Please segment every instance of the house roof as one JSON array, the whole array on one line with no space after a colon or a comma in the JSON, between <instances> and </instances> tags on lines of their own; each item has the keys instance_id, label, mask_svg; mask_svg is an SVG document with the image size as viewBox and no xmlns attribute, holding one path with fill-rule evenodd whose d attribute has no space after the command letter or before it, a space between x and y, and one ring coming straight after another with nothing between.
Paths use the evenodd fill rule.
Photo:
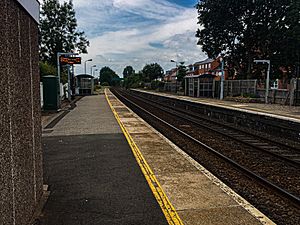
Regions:
<instances>
[{"instance_id":1,"label":"house roof","mask_svg":"<svg viewBox=\"0 0 300 225\"><path fill-rule=\"evenodd\" d=\"M183 78L213 78L217 76L210 74L202 74L200 75L192 75L186 76Z\"/></svg>"},{"instance_id":2,"label":"house roof","mask_svg":"<svg viewBox=\"0 0 300 225\"><path fill-rule=\"evenodd\" d=\"M206 59L205 60L194 63L195 64L199 65L213 62L214 60L215 59L208 58Z\"/></svg>"},{"instance_id":3,"label":"house roof","mask_svg":"<svg viewBox=\"0 0 300 225\"><path fill-rule=\"evenodd\" d=\"M201 76L202 75L188 75L183 78L197 78Z\"/></svg>"}]
</instances>

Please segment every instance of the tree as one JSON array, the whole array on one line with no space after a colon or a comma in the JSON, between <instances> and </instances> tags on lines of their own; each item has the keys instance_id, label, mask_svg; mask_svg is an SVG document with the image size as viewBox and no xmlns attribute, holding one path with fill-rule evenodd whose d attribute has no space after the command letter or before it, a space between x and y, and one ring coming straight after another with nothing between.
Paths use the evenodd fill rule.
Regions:
<instances>
[{"instance_id":1,"label":"tree","mask_svg":"<svg viewBox=\"0 0 300 225\"><path fill-rule=\"evenodd\" d=\"M253 59L270 59L274 70L281 66L295 60L295 56L289 57L287 40L294 39L295 46L289 48L299 49L299 39L297 40L297 32L293 31L299 28L299 1L293 0L271 1L258 0L248 1L238 1L230 0L226 1L216 0L202 0L197 4L198 14L198 22L201 26L196 35L199 39L198 43L211 58L215 58L223 52L228 65L231 65L241 78L249 78L252 73ZM295 55L297 54L295 49Z\"/></svg>"},{"instance_id":2,"label":"tree","mask_svg":"<svg viewBox=\"0 0 300 225\"><path fill-rule=\"evenodd\" d=\"M40 76L42 77L46 75L55 75L56 73L56 68L54 66L50 65L47 62L43 63L45 62L40 62L39 64L40 72Z\"/></svg>"},{"instance_id":3,"label":"tree","mask_svg":"<svg viewBox=\"0 0 300 225\"><path fill-rule=\"evenodd\" d=\"M284 27L282 31L284 36L281 42L280 49L281 55L285 55L277 60L281 62L281 66L285 66L287 71L290 71L290 76L299 77L300 75L300 18L300 1L296 0L292 0L291 3L287 9L286 16L282 23L281 27Z\"/></svg>"},{"instance_id":4,"label":"tree","mask_svg":"<svg viewBox=\"0 0 300 225\"><path fill-rule=\"evenodd\" d=\"M75 17L75 11L73 7L73 2L70 0L61 4L56 0L45 0L42 6L41 11L41 17L39 30L40 34L40 57L41 61L46 62L52 65L56 65L57 56L57 52L70 52L87 53L87 46L89 46L89 42L86 38L83 31L77 31L77 21Z\"/></svg>"},{"instance_id":5,"label":"tree","mask_svg":"<svg viewBox=\"0 0 300 225\"><path fill-rule=\"evenodd\" d=\"M114 86L119 84L120 80L119 76L110 68L105 66L106 67L103 67L100 71L100 75L99 79L100 83L101 84L105 82L109 84L110 86Z\"/></svg>"},{"instance_id":6,"label":"tree","mask_svg":"<svg viewBox=\"0 0 300 225\"><path fill-rule=\"evenodd\" d=\"M177 81L182 82L180 81L184 81L183 80L186 75L187 70L185 64L184 66L184 62L180 62L178 67L177 76Z\"/></svg>"},{"instance_id":7,"label":"tree","mask_svg":"<svg viewBox=\"0 0 300 225\"><path fill-rule=\"evenodd\" d=\"M123 71L123 77L124 79L134 74L135 72L135 71L132 66L126 66Z\"/></svg>"},{"instance_id":8,"label":"tree","mask_svg":"<svg viewBox=\"0 0 300 225\"><path fill-rule=\"evenodd\" d=\"M144 77L146 82L149 82L158 78L159 78L163 77L164 71L160 65L156 63L151 63L153 64L146 64L142 70L142 73Z\"/></svg>"},{"instance_id":9,"label":"tree","mask_svg":"<svg viewBox=\"0 0 300 225\"><path fill-rule=\"evenodd\" d=\"M136 88L143 87L144 83L144 76L141 71L140 72L132 74L124 79L124 83L123 84L126 89L131 88Z\"/></svg>"}]
</instances>

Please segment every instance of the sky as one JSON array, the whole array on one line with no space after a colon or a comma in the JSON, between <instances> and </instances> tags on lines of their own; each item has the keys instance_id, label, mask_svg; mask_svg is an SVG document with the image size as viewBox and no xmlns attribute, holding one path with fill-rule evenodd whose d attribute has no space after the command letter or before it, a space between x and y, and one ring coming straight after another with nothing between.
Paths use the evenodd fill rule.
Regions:
<instances>
[{"instance_id":1,"label":"sky","mask_svg":"<svg viewBox=\"0 0 300 225\"><path fill-rule=\"evenodd\" d=\"M78 29L84 31L90 43L88 50L88 54L81 54L83 65L77 65L75 71L76 74L84 73L84 61L91 58L93 62L87 62L87 73L91 72L91 66L95 65L99 70L104 66L108 66L121 76L124 68L128 65L132 66L136 71L140 71L146 64L157 63L161 65L165 71L175 67L175 63L170 62L171 59L179 62L184 61L186 65L202 60L206 58L200 47L196 45L197 41L195 34L198 28L197 19L197 11L194 6L198 0L73 0L78 25Z\"/></svg>"}]
</instances>

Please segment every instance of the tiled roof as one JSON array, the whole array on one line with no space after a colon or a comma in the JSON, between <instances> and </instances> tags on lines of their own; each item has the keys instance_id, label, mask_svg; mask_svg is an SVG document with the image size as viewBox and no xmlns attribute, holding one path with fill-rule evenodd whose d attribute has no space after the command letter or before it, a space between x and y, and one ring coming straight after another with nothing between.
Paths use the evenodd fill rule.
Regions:
<instances>
[{"instance_id":1,"label":"tiled roof","mask_svg":"<svg viewBox=\"0 0 300 225\"><path fill-rule=\"evenodd\" d=\"M210 63L214 61L214 59L213 59L208 58L202 61L201 61L194 63L199 65L202 64Z\"/></svg>"}]
</instances>

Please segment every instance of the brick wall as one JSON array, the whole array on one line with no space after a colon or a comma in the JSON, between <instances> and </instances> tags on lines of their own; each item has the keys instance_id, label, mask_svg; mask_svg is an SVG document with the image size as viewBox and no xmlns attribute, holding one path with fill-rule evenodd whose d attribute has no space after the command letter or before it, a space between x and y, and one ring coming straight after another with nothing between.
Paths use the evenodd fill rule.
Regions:
<instances>
[{"instance_id":1,"label":"brick wall","mask_svg":"<svg viewBox=\"0 0 300 225\"><path fill-rule=\"evenodd\" d=\"M40 100L38 59L38 26L36 22L16 0L1 0L0 3L0 129L0 225L12 224L23 225L29 222L36 206L42 194L42 163L41 140L40 111Z\"/></svg>"}]
</instances>

